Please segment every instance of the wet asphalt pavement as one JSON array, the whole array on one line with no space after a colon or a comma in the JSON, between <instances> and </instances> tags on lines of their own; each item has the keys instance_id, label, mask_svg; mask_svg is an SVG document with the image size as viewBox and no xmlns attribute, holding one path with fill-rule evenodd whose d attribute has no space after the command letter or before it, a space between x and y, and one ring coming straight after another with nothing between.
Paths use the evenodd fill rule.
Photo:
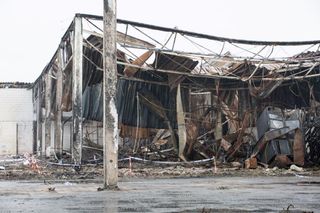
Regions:
<instances>
[{"instance_id":1,"label":"wet asphalt pavement","mask_svg":"<svg viewBox=\"0 0 320 213\"><path fill-rule=\"evenodd\" d=\"M295 208L291 208L291 210L299 210L320 212L320 177L234 177L190 178L162 179L129 179L123 180L119 183L120 191L97 191L97 188L103 184L98 181L92 182L60 182L48 183L33 181L0 181L0 212L97 212L278 212L287 208L288 204L293 204ZM47 189L51 187L52 192Z\"/></svg>"}]
</instances>

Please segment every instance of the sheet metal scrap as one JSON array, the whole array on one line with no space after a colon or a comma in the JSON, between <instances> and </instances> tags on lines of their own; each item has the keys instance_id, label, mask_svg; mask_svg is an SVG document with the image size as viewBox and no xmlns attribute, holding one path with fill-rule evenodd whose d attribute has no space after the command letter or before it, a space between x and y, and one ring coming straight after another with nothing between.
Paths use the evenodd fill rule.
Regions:
<instances>
[{"instance_id":1,"label":"sheet metal scrap","mask_svg":"<svg viewBox=\"0 0 320 213\"><path fill-rule=\"evenodd\" d=\"M154 62L152 66L157 69L169 70L174 71L178 71L182 73L190 73L197 66L198 62L199 61L194 61L190 58L176 55L173 55L162 53L157 52L155 57L156 57ZM171 74L173 73L169 74L168 75L168 82L171 90L179 85L186 77L187 76L176 74Z\"/></svg>"},{"instance_id":2,"label":"sheet metal scrap","mask_svg":"<svg viewBox=\"0 0 320 213\"><path fill-rule=\"evenodd\" d=\"M277 88L282 84L283 80L279 80L277 81L273 81L261 82L260 86L255 85L254 86L250 80L248 86L250 94L251 95L254 97L262 99L266 98ZM272 74L271 73L271 77L278 78L278 77L282 77L280 74L276 73Z\"/></svg>"},{"instance_id":3,"label":"sheet metal scrap","mask_svg":"<svg viewBox=\"0 0 320 213\"><path fill-rule=\"evenodd\" d=\"M164 120L171 134L171 140L174 148L177 153L178 153L178 146L174 131L172 126L168 118L164 108L159 100L150 93L146 93L142 95L141 93L138 93L139 97L139 99L141 102L143 104L149 109Z\"/></svg>"},{"instance_id":4,"label":"sheet metal scrap","mask_svg":"<svg viewBox=\"0 0 320 213\"><path fill-rule=\"evenodd\" d=\"M238 109L239 101L238 97L235 91L221 91L218 97L219 98L214 97L216 102L218 102L221 106L221 110L228 120L228 124L230 132L234 132L241 128L239 120L237 109Z\"/></svg>"},{"instance_id":5,"label":"sheet metal scrap","mask_svg":"<svg viewBox=\"0 0 320 213\"><path fill-rule=\"evenodd\" d=\"M265 133L263 137L261 138L260 139L255 146L255 147L251 155L251 157L256 157L261 150L265 147L268 142L272 140L280 137L294 130L288 127L283 127L283 128L271 130Z\"/></svg>"},{"instance_id":6,"label":"sheet metal scrap","mask_svg":"<svg viewBox=\"0 0 320 213\"><path fill-rule=\"evenodd\" d=\"M141 66L150 58L153 53L153 52L154 51L150 50L144 53L139 57L130 63L137 66ZM130 77L134 75L139 69L140 68L133 67L129 67L129 66L124 69L124 71L125 75Z\"/></svg>"},{"instance_id":7,"label":"sheet metal scrap","mask_svg":"<svg viewBox=\"0 0 320 213\"><path fill-rule=\"evenodd\" d=\"M291 160L292 159L289 159L288 155L280 154L276 156L274 160L271 164L270 167L274 167L277 166L279 168L286 168L293 163Z\"/></svg>"},{"instance_id":8,"label":"sheet metal scrap","mask_svg":"<svg viewBox=\"0 0 320 213\"><path fill-rule=\"evenodd\" d=\"M263 163L271 163L270 165L272 166L285 167L293 163L300 166L304 166L304 152L305 154L304 145L303 134L300 128L296 128L285 127L279 129L271 130L265 133L265 134L257 143L250 157L256 157L260 153L264 153L264 155L269 154L264 152L271 151L266 148L268 144L272 145L272 143L277 141L275 139L281 138L281 137L286 135L291 132L294 132L294 137L293 146L292 150L284 151L280 149L279 153L275 152L270 154L276 155L272 162L268 161L272 159L272 156L262 158L262 161L267 161ZM287 140L279 140L279 145L283 144ZM293 159L293 162L287 157L292 155Z\"/></svg>"},{"instance_id":9,"label":"sheet metal scrap","mask_svg":"<svg viewBox=\"0 0 320 213\"><path fill-rule=\"evenodd\" d=\"M256 169L257 167L257 160L254 156L253 158L249 158L245 160L245 168L248 169Z\"/></svg>"},{"instance_id":10,"label":"sheet metal scrap","mask_svg":"<svg viewBox=\"0 0 320 213\"><path fill-rule=\"evenodd\" d=\"M251 156L257 156L261 162L276 166L283 167L290 165L290 163L294 163L300 166L304 166L304 142L303 133L301 129L301 124L300 120L301 112L295 110L287 111L281 110L280 108L266 107L258 118L257 123L258 137L259 139L255 146ZM293 159L293 162L290 161Z\"/></svg>"},{"instance_id":11,"label":"sheet metal scrap","mask_svg":"<svg viewBox=\"0 0 320 213\"><path fill-rule=\"evenodd\" d=\"M305 131L305 138L304 136L306 147L306 154L305 158L308 164L320 164L320 122L319 118L317 119L315 119L305 126L306 130Z\"/></svg>"},{"instance_id":12,"label":"sheet metal scrap","mask_svg":"<svg viewBox=\"0 0 320 213\"><path fill-rule=\"evenodd\" d=\"M199 126L196 124L197 123L191 120L189 118L186 123L187 135L187 147L188 147L186 151L186 156L189 156L191 153L193 149L194 144L197 142L198 138L197 139L199 132Z\"/></svg>"},{"instance_id":13,"label":"sheet metal scrap","mask_svg":"<svg viewBox=\"0 0 320 213\"><path fill-rule=\"evenodd\" d=\"M230 160L236 152L239 149L243 142L243 137L245 133L245 131L249 126L250 119L250 115L247 111L244 116L244 118L242 122L241 129L237 137L237 141L228 149L227 153L228 157L227 160Z\"/></svg>"}]
</instances>

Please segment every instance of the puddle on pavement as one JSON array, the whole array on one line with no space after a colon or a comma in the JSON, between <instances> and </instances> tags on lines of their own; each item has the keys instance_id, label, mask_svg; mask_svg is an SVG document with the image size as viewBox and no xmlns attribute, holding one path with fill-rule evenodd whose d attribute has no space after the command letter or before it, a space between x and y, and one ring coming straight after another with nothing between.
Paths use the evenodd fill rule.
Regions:
<instances>
[{"instance_id":1,"label":"puddle on pavement","mask_svg":"<svg viewBox=\"0 0 320 213\"><path fill-rule=\"evenodd\" d=\"M252 210L234 209L226 209L220 208L222 209L212 208L204 208L200 209L194 209L190 210L176 211L176 213L189 213L193 212L206 213L240 213L257 212L272 212L272 210L270 209L260 209Z\"/></svg>"},{"instance_id":2,"label":"puddle on pavement","mask_svg":"<svg viewBox=\"0 0 320 213\"><path fill-rule=\"evenodd\" d=\"M320 181L301 181L296 183L298 184L296 185L300 185L304 186L309 185L316 186L320 186Z\"/></svg>"}]
</instances>

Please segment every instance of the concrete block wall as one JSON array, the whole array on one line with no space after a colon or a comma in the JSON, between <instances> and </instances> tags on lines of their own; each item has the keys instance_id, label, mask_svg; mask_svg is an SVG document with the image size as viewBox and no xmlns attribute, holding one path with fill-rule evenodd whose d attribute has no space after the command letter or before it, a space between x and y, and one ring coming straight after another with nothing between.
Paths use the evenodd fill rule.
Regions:
<instances>
[{"instance_id":1,"label":"concrete block wall","mask_svg":"<svg viewBox=\"0 0 320 213\"><path fill-rule=\"evenodd\" d=\"M33 152L33 123L34 119L32 97L32 90L27 89L23 88L0 88L0 155L12 155L16 154L17 150L20 155L26 152L31 153Z\"/></svg>"}]
</instances>

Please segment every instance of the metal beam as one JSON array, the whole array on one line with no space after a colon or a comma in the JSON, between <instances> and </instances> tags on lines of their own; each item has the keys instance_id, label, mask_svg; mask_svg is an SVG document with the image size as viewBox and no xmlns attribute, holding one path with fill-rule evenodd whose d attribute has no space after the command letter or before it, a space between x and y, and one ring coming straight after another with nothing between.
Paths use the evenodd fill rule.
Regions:
<instances>
[{"instance_id":1,"label":"metal beam","mask_svg":"<svg viewBox=\"0 0 320 213\"><path fill-rule=\"evenodd\" d=\"M81 163L82 151L82 75L83 69L82 71L83 61L83 46L82 23L82 18L76 16L74 20L74 25L73 48L73 53L72 86L72 118L73 128L72 147L73 147L72 151L72 155L76 168L80 168Z\"/></svg>"},{"instance_id":2,"label":"metal beam","mask_svg":"<svg viewBox=\"0 0 320 213\"><path fill-rule=\"evenodd\" d=\"M320 40L302 41L262 41L250 40L236 39L216 36L205 34L188 31L171 28L164 27L148 24L147 24L131 21L121 19L117 19L117 23L122 24L126 24L130 25L149 29L162 31L167 32L172 32L193 37L201 38L218 41L222 42L226 42L242 44L255 45L265 45L286 46L307 45L315 44L319 44ZM98 20L102 20L101 16L90 15L86 14L77 14L78 16L90 19Z\"/></svg>"},{"instance_id":3,"label":"metal beam","mask_svg":"<svg viewBox=\"0 0 320 213\"><path fill-rule=\"evenodd\" d=\"M119 138L118 133L118 115L115 102L116 92L117 77L117 73L116 50L117 52L116 43L116 0L104 0L104 17L103 22L104 30L103 49L104 69L103 86L104 90L103 103L104 110L103 121L103 133L104 155L104 189L114 189L118 188L118 142Z\"/></svg>"}]
</instances>

